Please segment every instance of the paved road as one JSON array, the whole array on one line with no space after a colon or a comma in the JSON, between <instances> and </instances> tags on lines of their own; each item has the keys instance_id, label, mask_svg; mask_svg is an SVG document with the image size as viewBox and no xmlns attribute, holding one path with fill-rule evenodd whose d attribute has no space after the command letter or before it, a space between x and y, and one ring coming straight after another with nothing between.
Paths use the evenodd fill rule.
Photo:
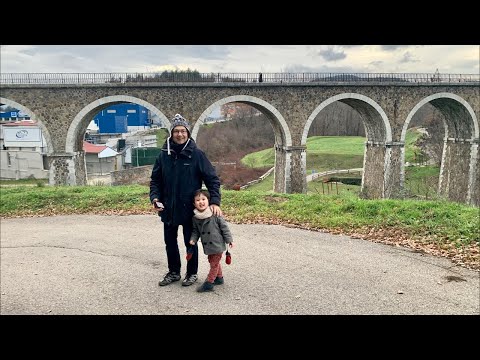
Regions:
<instances>
[{"instance_id":1,"label":"paved road","mask_svg":"<svg viewBox=\"0 0 480 360\"><path fill-rule=\"evenodd\" d=\"M161 288L156 285L167 269L162 233L163 225L154 214L129 216L92 216L82 215L35 218L1 219L1 314L476 314L480 314L480 281L478 272L454 266L448 259L429 256L404 249L348 237L270 225L230 225L235 240L232 265L224 265L225 285L217 286L215 292L199 294L195 290L196 286L182 287L179 282ZM207 260L203 252L200 256L199 276L203 280L209 270Z\"/></svg>"}]
</instances>

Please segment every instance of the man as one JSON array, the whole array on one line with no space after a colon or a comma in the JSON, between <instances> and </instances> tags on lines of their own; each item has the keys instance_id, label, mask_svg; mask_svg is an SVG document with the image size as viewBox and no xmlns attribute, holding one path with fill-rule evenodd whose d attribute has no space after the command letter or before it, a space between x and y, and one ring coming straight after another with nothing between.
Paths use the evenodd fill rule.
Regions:
<instances>
[{"instance_id":1,"label":"man","mask_svg":"<svg viewBox=\"0 0 480 360\"><path fill-rule=\"evenodd\" d=\"M182 225L184 242L191 259L187 263L187 269L182 285L189 286L198 280L198 246L189 244L192 231L192 221L194 205L193 198L195 191L202 188L202 180L211 195L210 205L213 213L218 216L223 215L220 206L221 197L220 190L220 180L214 168L203 151L198 148L190 133L190 125L181 115L176 114L172 121L171 131L156 161L151 174L150 191L150 200L164 223L164 234L168 263L168 271L163 280L159 282L159 286L164 286L180 280L181 263L177 239L179 225Z\"/></svg>"}]
</instances>

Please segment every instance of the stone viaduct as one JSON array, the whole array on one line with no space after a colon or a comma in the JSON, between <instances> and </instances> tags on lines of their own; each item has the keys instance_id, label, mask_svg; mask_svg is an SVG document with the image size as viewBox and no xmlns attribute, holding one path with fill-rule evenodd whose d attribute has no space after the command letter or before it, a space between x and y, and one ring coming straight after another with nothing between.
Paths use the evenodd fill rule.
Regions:
<instances>
[{"instance_id":1,"label":"stone viaduct","mask_svg":"<svg viewBox=\"0 0 480 360\"><path fill-rule=\"evenodd\" d=\"M310 126L318 114L329 104L340 101L354 108L362 117L366 131L362 193L365 198L388 198L401 197L404 183L405 135L411 118L424 104L429 103L442 112L446 119L444 144L438 192L441 197L454 201L480 206L479 133L480 98L478 81L469 83L455 82L422 83L394 82L270 83L266 82L196 83L151 83L129 82L90 84L1 84L0 102L24 111L40 124L48 145L49 183L54 184L84 185L87 181L82 143L87 126L99 111L114 104L129 102L143 105L169 125L174 114L180 113L192 123L192 137L195 138L203 122L213 109L223 104L234 102L249 104L262 112L270 121L275 138L274 192L299 193L306 192L306 141Z\"/></svg>"}]
</instances>

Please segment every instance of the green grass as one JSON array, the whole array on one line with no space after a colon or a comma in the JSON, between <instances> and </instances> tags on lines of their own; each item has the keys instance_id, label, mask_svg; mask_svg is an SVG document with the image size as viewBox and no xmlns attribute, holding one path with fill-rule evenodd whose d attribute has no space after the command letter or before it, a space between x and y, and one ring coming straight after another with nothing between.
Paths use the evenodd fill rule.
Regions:
<instances>
[{"instance_id":1,"label":"green grass","mask_svg":"<svg viewBox=\"0 0 480 360\"><path fill-rule=\"evenodd\" d=\"M416 166L414 167L406 167L405 170L406 177L410 178L408 179L416 180L427 177L433 177L437 178L439 177L440 169L438 166Z\"/></svg>"},{"instance_id":2,"label":"green grass","mask_svg":"<svg viewBox=\"0 0 480 360\"><path fill-rule=\"evenodd\" d=\"M273 148L269 148L264 150L258 151L247 155L241 159L241 163L246 166L255 168L262 167L274 167L274 152Z\"/></svg>"},{"instance_id":3,"label":"green grass","mask_svg":"<svg viewBox=\"0 0 480 360\"><path fill-rule=\"evenodd\" d=\"M33 185L40 186L48 184L48 179L42 179L29 178L25 179L14 180L8 179L1 179L0 182L0 186L5 185L11 186L12 185L18 186L25 185Z\"/></svg>"},{"instance_id":4,"label":"green grass","mask_svg":"<svg viewBox=\"0 0 480 360\"><path fill-rule=\"evenodd\" d=\"M360 191L360 186L349 185L339 184L326 184L322 183L321 179L318 179L307 183L307 194L336 194L338 189L338 193L349 192L357 195ZM269 193L273 193L273 173L268 176L262 181L247 188L250 191Z\"/></svg>"},{"instance_id":5,"label":"green grass","mask_svg":"<svg viewBox=\"0 0 480 360\"><path fill-rule=\"evenodd\" d=\"M169 134L167 129L161 128L162 129L158 129L155 131L157 142L157 147L161 148L165 142Z\"/></svg>"},{"instance_id":6,"label":"green grass","mask_svg":"<svg viewBox=\"0 0 480 360\"><path fill-rule=\"evenodd\" d=\"M307 139L307 174L311 174L313 169L316 173L334 169L342 169L361 168L363 165L363 155L365 138L361 137L343 137L315 136ZM274 167L274 153L273 149L267 149L247 155L241 160L243 164L253 167ZM269 191L273 192L273 175L270 175L261 182L249 187L250 190L261 191ZM308 193L315 193L322 192L321 184L314 184L308 183ZM342 190L351 190L358 187L350 187L342 186ZM360 190L354 190L355 193Z\"/></svg>"},{"instance_id":7,"label":"green grass","mask_svg":"<svg viewBox=\"0 0 480 360\"><path fill-rule=\"evenodd\" d=\"M315 136L307 138L307 174L313 169L318 172L333 169L345 169L363 167L363 162L364 150L366 138L362 137L348 136ZM274 152L273 148L263 150L253 153L247 155L241 160L244 165L252 167L270 167L274 166ZM419 149L414 144L422 134L415 128L411 128L407 131L406 138L406 161L414 162L414 152L419 153Z\"/></svg>"},{"instance_id":8,"label":"green grass","mask_svg":"<svg viewBox=\"0 0 480 360\"><path fill-rule=\"evenodd\" d=\"M416 128L409 128L407 131L406 135L405 144L405 161L408 162L416 162L418 161L418 157L421 153L420 149L416 146L414 145L415 143L422 135Z\"/></svg>"},{"instance_id":9,"label":"green grass","mask_svg":"<svg viewBox=\"0 0 480 360\"><path fill-rule=\"evenodd\" d=\"M302 224L310 228L352 230L364 227L389 228L400 228L414 236L429 236L437 241L453 242L457 244L468 244L478 241L478 209L464 205L450 202L440 201L390 200L360 200L353 192L336 195L270 194L254 191L225 191L226 195L222 207L234 219L241 222L257 217L272 219L280 219L283 223L296 224Z\"/></svg>"},{"instance_id":10,"label":"green grass","mask_svg":"<svg viewBox=\"0 0 480 360\"><path fill-rule=\"evenodd\" d=\"M362 137L354 136L314 136L307 139L307 149L309 153L316 154L327 154L350 155L359 155L363 156L366 138Z\"/></svg>"},{"instance_id":11,"label":"green grass","mask_svg":"<svg viewBox=\"0 0 480 360\"><path fill-rule=\"evenodd\" d=\"M138 185L133 185L129 186L56 186L34 187L21 186L15 187L5 187L0 190L1 199L0 206L0 215L26 215L45 214L50 215L62 213L87 213L91 211L128 210L132 208L147 209L149 201L148 194L145 194L145 187Z\"/></svg>"},{"instance_id":12,"label":"green grass","mask_svg":"<svg viewBox=\"0 0 480 360\"><path fill-rule=\"evenodd\" d=\"M438 187L438 182L439 178L440 168L437 166L429 165L431 166L425 166L405 167L405 188L408 192L408 195L416 197L430 199L434 199L439 196L437 195Z\"/></svg>"},{"instance_id":13,"label":"green grass","mask_svg":"<svg viewBox=\"0 0 480 360\"><path fill-rule=\"evenodd\" d=\"M478 242L478 209L461 204L443 201L391 200L362 200L353 192L345 192L339 195L305 194L275 194L262 191L240 191L222 190L222 208L229 220L244 223L261 220L271 223L281 223L297 225L308 228L341 230L346 233L367 227L373 227L385 229L400 229L414 237L428 237L433 242L453 243L457 246ZM149 187L140 185L128 186L86 186L82 187L68 186L55 186L37 187L25 186L0 188L0 213L1 217L71 214L100 213L108 214L117 213L152 213L148 197Z\"/></svg>"},{"instance_id":14,"label":"green grass","mask_svg":"<svg viewBox=\"0 0 480 360\"><path fill-rule=\"evenodd\" d=\"M365 138L361 137L341 137L319 136L315 136L307 139L307 173L311 173L311 169L319 172L332 169L340 169L357 168L363 166L363 157ZM270 167L274 166L274 148L270 148L246 155L241 161L244 165L251 167Z\"/></svg>"},{"instance_id":15,"label":"green grass","mask_svg":"<svg viewBox=\"0 0 480 360\"><path fill-rule=\"evenodd\" d=\"M350 185L338 183L323 183L321 179L317 179L307 183L307 194L315 194L330 195L341 194L347 196L349 196L344 194L346 192L353 195L357 196L360 192L360 186L354 185Z\"/></svg>"},{"instance_id":16,"label":"green grass","mask_svg":"<svg viewBox=\"0 0 480 360\"><path fill-rule=\"evenodd\" d=\"M322 172L334 169L342 169L363 168L364 147L366 139L362 137L344 136L346 137L328 136L315 136L307 138L307 149L306 172L308 176L313 172ZM411 195L427 196L432 197L436 190L432 191L435 188L434 181L431 177L435 175L435 170L427 170L422 167L423 170L407 170L406 175L406 184ZM249 154L241 160L243 164L253 167L270 167L274 166L274 149L267 149ZM411 128L407 130L406 139L406 161L413 162L415 159L415 153L419 154L421 152L414 144L422 134L415 128ZM259 191L272 191L273 187L273 175L268 177L263 181L249 187L250 190ZM307 192L315 194L318 193L329 193L326 188L319 183L309 182ZM348 192L359 193L360 187L358 186L340 185L339 192ZM412 174L415 174L415 178L411 179ZM338 192L335 187L332 192ZM438 170L437 172L437 183L438 181ZM361 174L356 175L361 178Z\"/></svg>"}]
</instances>

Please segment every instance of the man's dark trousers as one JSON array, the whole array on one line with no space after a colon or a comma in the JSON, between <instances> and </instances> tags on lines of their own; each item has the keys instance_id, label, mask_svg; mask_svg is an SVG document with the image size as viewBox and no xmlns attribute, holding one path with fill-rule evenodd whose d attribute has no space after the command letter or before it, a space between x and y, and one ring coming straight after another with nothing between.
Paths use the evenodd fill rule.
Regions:
<instances>
[{"instance_id":1,"label":"man's dark trousers","mask_svg":"<svg viewBox=\"0 0 480 360\"><path fill-rule=\"evenodd\" d=\"M169 225L164 222L164 239L166 247L169 271L179 274L181 269L181 262L178 244L178 231L179 225ZM193 251L192 258L187 263L187 274L190 275L197 274L198 270L198 248L197 244L193 246L189 243L192 232L192 222L188 224L182 224L184 242L187 249L193 247Z\"/></svg>"}]
</instances>

